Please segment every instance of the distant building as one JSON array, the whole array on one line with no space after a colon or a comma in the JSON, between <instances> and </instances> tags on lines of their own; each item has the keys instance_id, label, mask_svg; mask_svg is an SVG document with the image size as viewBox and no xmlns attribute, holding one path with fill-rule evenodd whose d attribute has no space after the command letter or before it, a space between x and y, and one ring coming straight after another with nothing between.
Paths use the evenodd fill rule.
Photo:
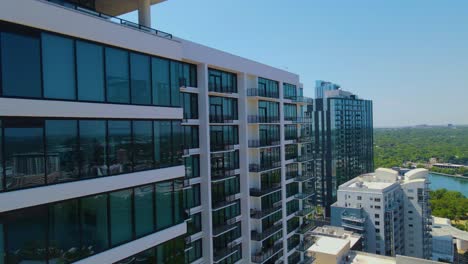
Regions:
<instances>
[{"instance_id":1,"label":"distant building","mask_svg":"<svg viewBox=\"0 0 468 264\"><path fill-rule=\"evenodd\" d=\"M340 87L340 85L325 81L319 80L317 80L316 83L316 98L323 98L324 96L325 91L338 90Z\"/></svg>"},{"instance_id":2,"label":"distant building","mask_svg":"<svg viewBox=\"0 0 468 264\"><path fill-rule=\"evenodd\" d=\"M364 251L388 256L405 255L420 258L431 259L432 244L430 235L431 227L431 213L428 205L429 191L428 171L424 169L415 169L407 172L402 176L395 170L379 168L373 173L365 174L355 178L341 185L338 190L338 201L331 208L331 225L341 226L348 230L354 231L364 235Z\"/></svg>"},{"instance_id":3,"label":"distant building","mask_svg":"<svg viewBox=\"0 0 468 264\"><path fill-rule=\"evenodd\" d=\"M468 167L468 166L461 165L459 164L443 163L436 163L432 165L434 167L448 169L459 169L461 168Z\"/></svg>"}]
</instances>

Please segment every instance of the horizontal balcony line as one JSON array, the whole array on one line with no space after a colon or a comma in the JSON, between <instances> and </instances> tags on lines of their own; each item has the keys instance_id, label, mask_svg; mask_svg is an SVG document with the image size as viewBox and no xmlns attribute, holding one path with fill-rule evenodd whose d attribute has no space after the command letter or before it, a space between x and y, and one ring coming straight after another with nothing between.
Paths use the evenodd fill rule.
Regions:
<instances>
[{"instance_id":1,"label":"horizontal balcony line","mask_svg":"<svg viewBox=\"0 0 468 264\"><path fill-rule=\"evenodd\" d=\"M91 195L106 192L138 186L172 179L184 177L185 173L184 165L166 168L130 173L78 181L38 187L2 193L0 193L0 212L4 212L22 208L34 206Z\"/></svg>"}]
</instances>

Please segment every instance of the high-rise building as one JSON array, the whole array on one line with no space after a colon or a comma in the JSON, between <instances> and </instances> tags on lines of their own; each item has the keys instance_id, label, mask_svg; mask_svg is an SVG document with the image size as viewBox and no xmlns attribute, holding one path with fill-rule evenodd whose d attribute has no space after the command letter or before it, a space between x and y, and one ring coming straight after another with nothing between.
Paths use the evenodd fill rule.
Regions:
<instances>
[{"instance_id":1,"label":"high-rise building","mask_svg":"<svg viewBox=\"0 0 468 264\"><path fill-rule=\"evenodd\" d=\"M316 168L317 203L325 207L329 216L329 206L337 200L336 194L338 186L355 177L361 174L373 171L373 124L372 101L358 98L357 96L349 92L337 88L335 89L329 89L323 92L323 97L315 99L313 105L310 105L314 120L315 149L316 157L315 161L317 170Z\"/></svg>"},{"instance_id":2,"label":"high-rise building","mask_svg":"<svg viewBox=\"0 0 468 264\"><path fill-rule=\"evenodd\" d=\"M431 214L428 201L429 195L429 188L428 171L424 169L415 169L400 175L396 170L378 168L374 173L361 175L341 185L338 191L338 201L331 208L331 224L337 226L360 233L364 238L364 251L387 256L403 255L420 258L430 259L432 247L431 236Z\"/></svg>"},{"instance_id":3,"label":"high-rise building","mask_svg":"<svg viewBox=\"0 0 468 264\"><path fill-rule=\"evenodd\" d=\"M338 90L340 87L340 85L325 81L319 80L317 80L316 83L315 90L315 94L316 98L322 98L325 96L325 92L328 91Z\"/></svg>"},{"instance_id":4,"label":"high-rise building","mask_svg":"<svg viewBox=\"0 0 468 264\"><path fill-rule=\"evenodd\" d=\"M304 97L298 75L188 41L150 27L151 21L150 5L163 2L159 0L3 0L0 6L0 263L272 263L308 263L301 242L314 225L310 219L315 203L315 178L321 171L314 148L313 101ZM139 17L138 24L116 17L136 9Z\"/></svg>"}]
</instances>

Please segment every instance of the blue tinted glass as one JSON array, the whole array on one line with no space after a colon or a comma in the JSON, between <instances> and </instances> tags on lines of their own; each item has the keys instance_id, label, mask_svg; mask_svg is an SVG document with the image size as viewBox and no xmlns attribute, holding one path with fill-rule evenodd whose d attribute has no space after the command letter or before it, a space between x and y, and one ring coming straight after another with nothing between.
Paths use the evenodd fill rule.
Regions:
<instances>
[{"instance_id":1,"label":"blue tinted glass","mask_svg":"<svg viewBox=\"0 0 468 264\"><path fill-rule=\"evenodd\" d=\"M180 87L186 85L186 80L183 76L183 64L182 64L178 62L171 61L170 66L171 64L171 106L180 106Z\"/></svg>"},{"instance_id":2,"label":"blue tinted glass","mask_svg":"<svg viewBox=\"0 0 468 264\"><path fill-rule=\"evenodd\" d=\"M90 177L103 176L108 174L106 162L107 158L106 137L106 121L82 120L79 122L80 134L81 165L81 176L85 178Z\"/></svg>"},{"instance_id":3,"label":"blue tinted glass","mask_svg":"<svg viewBox=\"0 0 468 264\"><path fill-rule=\"evenodd\" d=\"M2 127L2 122L0 119L0 190L3 190L3 177L4 179L3 170L3 148L2 144L3 140ZM1 242L1 238L0 240ZM1 247L0 249L1 251ZM1 264L1 261L0 263Z\"/></svg>"},{"instance_id":4,"label":"blue tinted glass","mask_svg":"<svg viewBox=\"0 0 468 264\"><path fill-rule=\"evenodd\" d=\"M70 39L48 34L42 34L42 51L43 73L44 93L44 97L48 98L63 99L76 99L75 86L75 78L74 41Z\"/></svg>"},{"instance_id":5,"label":"blue tinted glass","mask_svg":"<svg viewBox=\"0 0 468 264\"><path fill-rule=\"evenodd\" d=\"M148 185L144 186L135 188L135 196L134 200L135 206L135 228L136 236L139 237L150 233L155 229L154 222L154 201L153 197L154 193L154 185Z\"/></svg>"},{"instance_id":6,"label":"blue tinted glass","mask_svg":"<svg viewBox=\"0 0 468 264\"><path fill-rule=\"evenodd\" d=\"M78 144L78 132L77 121L73 120L46 120L45 127L46 131L47 153L47 180L48 184L58 182L74 180L78 179L79 168L78 159L79 161Z\"/></svg>"},{"instance_id":7,"label":"blue tinted glass","mask_svg":"<svg viewBox=\"0 0 468 264\"><path fill-rule=\"evenodd\" d=\"M108 226L107 203L108 194L103 194L90 197L82 198L81 201L80 219L82 227L81 235L82 243L82 247L84 250L83 255L89 255L101 252L107 249L109 245L108 240Z\"/></svg>"},{"instance_id":8,"label":"blue tinted glass","mask_svg":"<svg viewBox=\"0 0 468 264\"><path fill-rule=\"evenodd\" d=\"M110 174L119 174L133 171L132 170L132 156L131 151L132 147L131 132L131 126L130 121L109 121L108 123L109 163L109 168Z\"/></svg>"},{"instance_id":9,"label":"blue tinted glass","mask_svg":"<svg viewBox=\"0 0 468 264\"><path fill-rule=\"evenodd\" d=\"M158 58L152 58L152 78L153 100L153 104L157 105L166 106L171 105L170 98L170 94L169 65L169 61L164 59Z\"/></svg>"},{"instance_id":10,"label":"blue tinted glass","mask_svg":"<svg viewBox=\"0 0 468 264\"><path fill-rule=\"evenodd\" d=\"M106 62L106 71L107 93L107 98L108 102L121 103L130 103L129 76L128 52L123 50L111 48L106 48L106 54L105 52Z\"/></svg>"},{"instance_id":11,"label":"blue tinted glass","mask_svg":"<svg viewBox=\"0 0 468 264\"><path fill-rule=\"evenodd\" d=\"M98 45L80 41L76 41L77 65L78 98L79 100L90 101L97 101L101 102L104 101L104 74L103 51L103 47Z\"/></svg>"},{"instance_id":12,"label":"blue tinted glass","mask_svg":"<svg viewBox=\"0 0 468 264\"><path fill-rule=\"evenodd\" d=\"M133 167L134 171L146 170L154 167L153 154L153 132L152 121L133 121Z\"/></svg>"},{"instance_id":13,"label":"blue tinted glass","mask_svg":"<svg viewBox=\"0 0 468 264\"><path fill-rule=\"evenodd\" d=\"M150 58L147 56L133 53L132 52L130 56L131 70L131 79L132 101L133 104L144 104L148 105L151 104L151 97Z\"/></svg>"},{"instance_id":14,"label":"blue tinted glass","mask_svg":"<svg viewBox=\"0 0 468 264\"><path fill-rule=\"evenodd\" d=\"M169 182L164 182L156 183L156 218L157 230L161 230L170 226L173 224L173 214L174 210L173 199L173 185L171 181L167 181Z\"/></svg>"},{"instance_id":15,"label":"blue tinted glass","mask_svg":"<svg viewBox=\"0 0 468 264\"><path fill-rule=\"evenodd\" d=\"M126 190L110 193L110 206L111 228L111 241L112 245L117 245L132 239L132 195L133 191L131 190Z\"/></svg>"},{"instance_id":16,"label":"blue tinted glass","mask_svg":"<svg viewBox=\"0 0 468 264\"><path fill-rule=\"evenodd\" d=\"M1 33L1 55L2 75L3 95L10 96L29 97L33 97L37 98L41 97L41 78L40 55L40 43L39 38L9 33Z\"/></svg>"},{"instance_id":17,"label":"blue tinted glass","mask_svg":"<svg viewBox=\"0 0 468 264\"><path fill-rule=\"evenodd\" d=\"M66 258L67 262L73 262L80 258L80 254L73 254L73 252L80 248L80 223L78 199L67 201L54 204L49 206L49 240L54 249L49 257L50 258L49 263L54 263L53 259L57 258L58 252L65 252L62 258Z\"/></svg>"},{"instance_id":18,"label":"blue tinted glass","mask_svg":"<svg viewBox=\"0 0 468 264\"><path fill-rule=\"evenodd\" d=\"M23 120L19 120L9 121L4 123L4 131L6 167L10 168L6 174L6 189L12 189L21 188L45 184L45 174L43 126L43 122L34 120Z\"/></svg>"}]
</instances>

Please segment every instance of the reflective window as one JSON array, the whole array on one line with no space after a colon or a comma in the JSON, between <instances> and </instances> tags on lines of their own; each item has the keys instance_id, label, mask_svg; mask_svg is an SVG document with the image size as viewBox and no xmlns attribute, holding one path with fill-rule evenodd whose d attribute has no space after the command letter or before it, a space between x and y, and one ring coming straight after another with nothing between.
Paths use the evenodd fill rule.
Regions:
<instances>
[{"instance_id":1,"label":"reflective window","mask_svg":"<svg viewBox=\"0 0 468 264\"><path fill-rule=\"evenodd\" d=\"M195 233L201 232L202 227L201 218L201 213L196 213L198 214L191 215L191 220L187 222L187 234L190 235L197 234Z\"/></svg>"},{"instance_id":2,"label":"reflective window","mask_svg":"<svg viewBox=\"0 0 468 264\"><path fill-rule=\"evenodd\" d=\"M147 56L135 53L130 53L131 77L132 104L136 104L151 105L151 86L150 79L151 81L150 70L150 58Z\"/></svg>"},{"instance_id":3,"label":"reflective window","mask_svg":"<svg viewBox=\"0 0 468 264\"><path fill-rule=\"evenodd\" d=\"M90 177L104 176L108 174L106 162L107 158L106 141L106 121L83 120L79 121L80 134L81 164L81 174L83 178Z\"/></svg>"},{"instance_id":4,"label":"reflective window","mask_svg":"<svg viewBox=\"0 0 468 264\"><path fill-rule=\"evenodd\" d=\"M167 264L178 263L184 263L185 261L185 256L184 252L185 244L183 239L179 238L171 240L157 246L156 249L156 261L155 263Z\"/></svg>"},{"instance_id":5,"label":"reflective window","mask_svg":"<svg viewBox=\"0 0 468 264\"><path fill-rule=\"evenodd\" d=\"M181 93L183 110L183 115L184 119L198 119L198 96L197 94L189 93Z\"/></svg>"},{"instance_id":6,"label":"reflective window","mask_svg":"<svg viewBox=\"0 0 468 264\"><path fill-rule=\"evenodd\" d=\"M71 39L49 34L42 34L42 52L43 74L44 96L45 98L66 99L72 100L76 99L75 78L75 60L74 41Z\"/></svg>"},{"instance_id":7,"label":"reflective window","mask_svg":"<svg viewBox=\"0 0 468 264\"><path fill-rule=\"evenodd\" d=\"M209 69L209 91L219 92L226 93L237 93L237 74L222 71L213 69Z\"/></svg>"},{"instance_id":8,"label":"reflective window","mask_svg":"<svg viewBox=\"0 0 468 264\"><path fill-rule=\"evenodd\" d=\"M104 86L104 65L103 48L102 46L82 41L76 41L76 53L78 93L78 100L103 102L105 97Z\"/></svg>"},{"instance_id":9,"label":"reflective window","mask_svg":"<svg viewBox=\"0 0 468 264\"><path fill-rule=\"evenodd\" d=\"M188 157L184 157L185 173L186 178L195 178L200 177L200 159L199 155L192 155Z\"/></svg>"},{"instance_id":10,"label":"reflective window","mask_svg":"<svg viewBox=\"0 0 468 264\"><path fill-rule=\"evenodd\" d=\"M60 182L79 179L79 166L78 137L77 133L78 133L77 121L73 120L46 120L45 125L45 129L47 146L46 148L47 152L46 156L47 160L47 183L51 183Z\"/></svg>"},{"instance_id":11,"label":"reflective window","mask_svg":"<svg viewBox=\"0 0 468 264\"><path fill-rule=\"evenodd\" d=\"M153 100L153 104L163 106L167 106L171 105L170 96L170 80L169 61L164 59L158 58L152 58L152 78Z\"/></svg>"},{"instance_id":12,"label":"reflective window","mask_svg":"<svg viewBox=\"0 0 468 264\"><path fill-rule=\"evenodd\" d=\"M130 103L129 76L128 52L120 49L110 48L107 47L105 50L106 70L107 96L107 101L115 103Z\"/></svg>"},{"instance_id":13,"label":"reflective window","mask_svg":"<svg viewBox=\"0 0 468 264\"><path fill-rule=\"evenodd\" d=\"M154 194L154 185L149 185L135 188L135 196L134 200L135 212L135 228L136 236L139 237L151 233L154 229Z\"/></svg>"},{"instance_id":14,"label":"reflective window","mask_svg":"<svg viewBox=\"0 0 468 264\"><path fill-rule=\"evenodd\" d=\"M44 122L40 120L26 119L18 119L16 120L9 120L4 122L4 129L5 155L7 171L6 176L6 189L15 189L38 185L45 184L45 169L43 135Z\"/></svg>"},{"instance_id":15,"label":"reflective window","mask_svg":"<svg viewBox=\"0 0 468 264\"><path fill-rule=\"evenodd\" d=\"M83 256L92 255L104 251L109 247L108 240L108 226L107 203L108 194L104 194L83 198L81 200L81 213L80 219L82 227L81 235L82 243L82 248L84 249Z\"/></svg>"},{"instance_id":16,"label":"reflective window","mask_svg":"<svg viewBox=\"0 0 468 264\"><path fill-rule=\"evenodd\" d=\"M199 148L199 130L198 126L183 126L184 132L184 149L188 149ZM174 142L179 144L181 144L178 142Z\"/></svg>"},{"instance_id":17,"label":"reflective window","mask_svg":"<svg viewBox=\"0 0 468 264\"><path fill-rule=\"evenodd\" d=\"M49 208L49 235L48 239L54 243L48 246L54 248L50 253L49 258L55 259L57 258L64 262L72 262L77 260L80 256L81 250L80 245L80 220L78 200L71 200L52 205Z\"/></svg>"},{"instance_id":18,"label":"reflective window","mask_svg":"<svg viewBox=\"0 0 468 264\"><path fill-rule=\"evenodd\" d=\"M184 75L184 65L178 62L173 61L170 62L171 67L170 73L171 77L171 83L170 88L171 86L171 105L174 106L180 106L180 87L182 86L186 86L186 84L187 80L183 77Z\"/></svg>"},{"instance_id":19,"label":"reflective window","mask_svg":"<svg viewBox=\"0 0 468 264\"><path fill-rule=\"evenodd\" d=\"M110 204L111 236L111 243L113 246L121 244L132 239L132 201L133 189L120 191L109 193Z\"/></svg>"},{"instance_id":20,"label":"reflective window","mask_svg":"<svg viewBox=\"0 0 468 264\"><path fill-rule=\"evenodd\" d=\"M134 171L146 170L153 168L154 161L153 152L153 128L152 121L133 121L133 161Z\"/></svg>"},{"instance_id":21,"label":"reflective window","mask_svg":"<svg viewBox=\"0 0 468 264\"><path fill-rule=\"evenodd\" d=\"M47 227L47 211L45 206L31 208L23 209L19 212L14 211L10 213L5 214L2 221L7 229L6 236L6 250L8 263L35 263L39 264L46 263L46 255L40 249L46 249Z\"/></svg>"},{"instance_id":22,"label":"reflective window","mask_svg":"<svg viewBox=\"0 0 468 264\"><path fill-rule=\"evenodd\" d=\"M171 158L171 137L170 139L171 131L171 121L156 121L154 122L155 154L155 163L156 167L161 167L165 164L170 164Z\"/></svg>"},{"instance_id":23,"label":"reflective window","mask_svg":"<svg viewBox=\"0 0 468 264\"><path fill-rule=\"evenodd\" d=\"M180 223L184 221L185 219L185 211L183 205L184 201L183 182L183 180L174 180L173 204L174 208L174 220L173 224Z\"/></svg>"},{"instance_id":24,"label":"reflective window","mask_svg":"<svg viewBox=\"0 0 468 264\"><path fill-rule=\"evenodd\" d=\"M3 148L2 144L3 140L3 129L2 122L0 119L0 191L3 190L3 182L4 178L3 169ZM0 240L1 242L1 237Z\"/></svg>"},{"instance_id":25,"label":"reflective window","mask_svg":"<svg viewBox=\"0 0 468 264\"><path fill-rule=\"evenodd\" d=\"M9 96L28 97L32 97L37 98L41 97L41 80L40 49L40 43L39 36L30 36L3 32L0 37L1 45L2 81L3 95Z\"/></svg>"},{"instance_id":26,"label":"reflective window","mask_svg":"<svg viewBox=\"0 0 468 264\"><path fill-rule=\"evenodd\" d=\"M200 184L194 184L189 188L185 190L185 194L184 199L185 197L184 207L188 209L191 208L196 207L201 205L200 196Z\"/></svg>"},{"instance_id":27,"label":"reflective window","mask_svg":"<svg viewBox=\"0 0 468 264\"><path fill-rule=\"evenodd\" d=\"M132 170L132 164L131 159L132 155L131 150L131 125L130 121L108 121L108 132L109 166L109 173L112 175L131 172Z\"/></svg>"},{"instance_id":28,"label":"reflective window","mask_svg":"<svg viewBox=\"0 0 468 264\"><path fill-rule=\"evenodd\" d=\"M171 138L171 149L172 147L171 154L172 152L171 163L173 165L182 165L182 153L183 129L186 126L182 126L180 121L172 121L171 124L172 131ZM195 138L196 136L197 142L196 144L198 148L198 127L196 127L197 129L193 133Z\"/></svg>"},{"instance_id":29,"label":"reflective window","mask_svg":"<svg viewBox=\"0 0 468 264\"><path fill-rule=\"evenodd\" d=\"M172 225L173 222L174 208L172 191L173 193L173 186L172 182L162 182L160 183L156 183L156 218L157 230L163 229Z\"/></svg>"},{"instance_id":30,"label":"reflective window","mask_svg":"<svg viewBox=\"0 0 468 264\"><path fill-rule=\"evenodd\" d=\"M190 248L187 252L186 250L186 261L188 261L190 263L195 261L196 260L201 258L202 256L202 238L191 243L191 247Z\"/></svg>"}]
</instances>

